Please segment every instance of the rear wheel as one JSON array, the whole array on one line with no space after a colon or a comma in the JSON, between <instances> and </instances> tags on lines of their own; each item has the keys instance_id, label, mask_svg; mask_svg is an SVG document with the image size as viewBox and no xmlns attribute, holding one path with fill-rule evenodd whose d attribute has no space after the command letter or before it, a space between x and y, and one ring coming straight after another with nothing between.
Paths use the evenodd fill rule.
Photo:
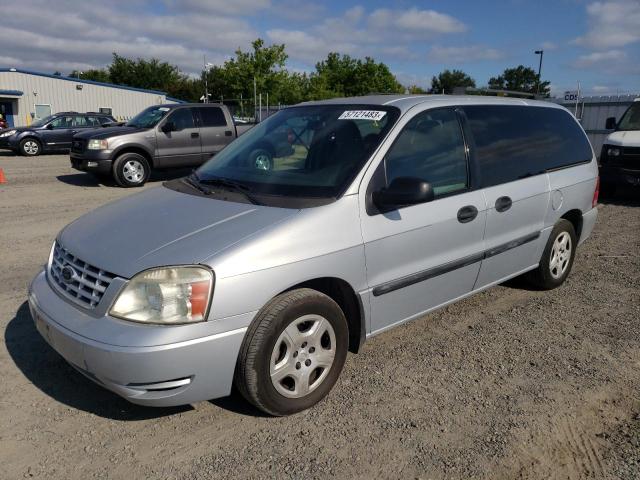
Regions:
<instances>
[{"instance_id":1,"label":"rear wheel","mask_svg":"<svg viewBox=\"0 0 640 480\"><path fill-rule=\"evenodd\" d=\"M124 188L137 187L144 185L148 179L150 174L150 169L149 164L145 157L139 154L130 152L120 155L115 161L113 167L113 175L117 183Z\"/></svg>"},{"instance_id":2,"label":"rear wheel","mask_svg":"<svg viewBox=\"0 0 640 480\"><path fill-rule=\"evenodd\" d=\"M41 143L37 139L33 138L25 138L20 142L19 146L19 150L22 155L27 156L36 156L40 154L42 149Z\"/></svg>"},{"instance_id":3,"label":"rear wheel","mask_svg":"<svg viewBox=\"0 0 640 480\"><path fill-rule=\"evenodd\" d=\"M244 397L258 408L269 414L277 416L292 414L309 408L317 403L327 395L335 383L345 362L348 346L348 326L342 310L330 297L311 289L299 289L282 294L275 298L261 311L248 331L241 349L235 376L235 384Z\"/></svg>"},{"instance_id":4,"label":"rear wheel","mask_svg":"<svg viewBox=\"0 0 640 480\"><path fill-rule=\"evenodd\" d=\"M561 285L567 278L571 270L575 255L577 244L577 239L574 228L572 223L564 219L560 219L553 228L544 250L539 264L537 268L526 275L527 280L536 287L547 290L555 288Z\"/></svg>"}]
</instances>

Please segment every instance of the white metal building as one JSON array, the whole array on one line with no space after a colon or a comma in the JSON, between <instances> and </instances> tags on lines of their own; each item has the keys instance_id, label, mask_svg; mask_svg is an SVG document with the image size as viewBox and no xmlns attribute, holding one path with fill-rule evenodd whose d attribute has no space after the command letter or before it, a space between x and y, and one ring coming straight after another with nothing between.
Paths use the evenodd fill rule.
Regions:
<instances>
[{"instance_id":1,"label":"white metal building","mask_svg":"<svg viewBox=\"0 0 640 480\"><path fill-rule=\"evenodd\" d=\"M0 68L0 111L8 122L9 126L22 126L29 125L33 119L45 117L53 113L64 111L89 112L101 112L110 113L118 120L124 121L132 117L148 106L165 103L176 103L180 100L168 98L164 92L116 85L11 68Z\"/></svg>"}]
</instances>

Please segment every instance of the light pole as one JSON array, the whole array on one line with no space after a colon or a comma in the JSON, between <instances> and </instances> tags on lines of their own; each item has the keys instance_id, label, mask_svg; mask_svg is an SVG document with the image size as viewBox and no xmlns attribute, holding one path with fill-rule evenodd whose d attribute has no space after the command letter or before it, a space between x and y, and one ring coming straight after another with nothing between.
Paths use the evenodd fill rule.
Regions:
<instances>
[{"instance_id":1,"label":"light pole","mask_svg":"<svg viewBox=\"0 0 640 480\"><path fill-rule=\"evenodd\" d=\"M544 51L541 49L542 50L537 50L534 52L536 55L540 55L539 62L538 76L537 83L537 92L535 93L539 94L540 93L541 75L541 71L543 56Z\"/></svg>"}]
</instances>

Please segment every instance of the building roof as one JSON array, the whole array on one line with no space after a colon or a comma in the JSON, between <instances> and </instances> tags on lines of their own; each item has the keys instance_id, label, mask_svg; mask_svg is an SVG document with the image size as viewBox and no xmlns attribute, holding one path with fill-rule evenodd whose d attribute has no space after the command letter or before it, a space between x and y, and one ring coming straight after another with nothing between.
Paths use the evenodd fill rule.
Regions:
<instances>
[{"instance_id":1,"label":"building roof","mask_svg":"<svg viewBox=\"0 0 640 480\"><path fill-rule=\"evenodd\" d=\"M162 95L166 95L166 92L156 90L144 89L109 83L75 78L66 76L56 75L33 71L14 68L0 68L0 72L20 73L30 75L52 78L57 80L70 81L76 83L88 84L113 88Z\"/></svg>"},{"instance_id":2,"label":"building roof","mask_svg":"<svg viewBox=\"0 0 640 480\"><path fill-rule=\"evenodd\" d=\"M522 105L541 106L557 108L556 104L544 101L517 98L475 95L403 95L393 94L389 95L379 94L365 96L341 98L336 98L318 101L305 102L299 105L328 105L332 104L343 105L385 105L398 107L402 113L419 104L429 103L435 106L447 106L467 104L486 105Z\"/></svg>"}]
</instances>

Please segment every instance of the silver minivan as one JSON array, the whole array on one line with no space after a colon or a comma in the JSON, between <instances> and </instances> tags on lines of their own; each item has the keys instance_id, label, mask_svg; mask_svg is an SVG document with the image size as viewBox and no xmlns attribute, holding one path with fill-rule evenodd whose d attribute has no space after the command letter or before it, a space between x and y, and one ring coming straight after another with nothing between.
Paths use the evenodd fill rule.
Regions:
<instances>
[{"instance_id":1,"label":"silver minivan","mask_svg":"<svg viewBox=\"0 0 640 480\"><path fill-rule=\"evenodd\" d=\"M30 285L29 304L37 329L51 346L85 376L134 403L153 406L179 405L228 395L234 384L247 400L270 415L286 415L309 408L327 395L341 373L348 351L357 352L367 338L521 274L541 290L561 286L571 270L577 246L590 235L597 217L598 165L585 133L567 109L547 102L474 96L372 96L305 103L280 111L238 139L188 177L171 181L96 209L65 227L56 237L46 266ZM251 160L268 144L287 142L266 170Z\"/></svg>"}]
</instances>

